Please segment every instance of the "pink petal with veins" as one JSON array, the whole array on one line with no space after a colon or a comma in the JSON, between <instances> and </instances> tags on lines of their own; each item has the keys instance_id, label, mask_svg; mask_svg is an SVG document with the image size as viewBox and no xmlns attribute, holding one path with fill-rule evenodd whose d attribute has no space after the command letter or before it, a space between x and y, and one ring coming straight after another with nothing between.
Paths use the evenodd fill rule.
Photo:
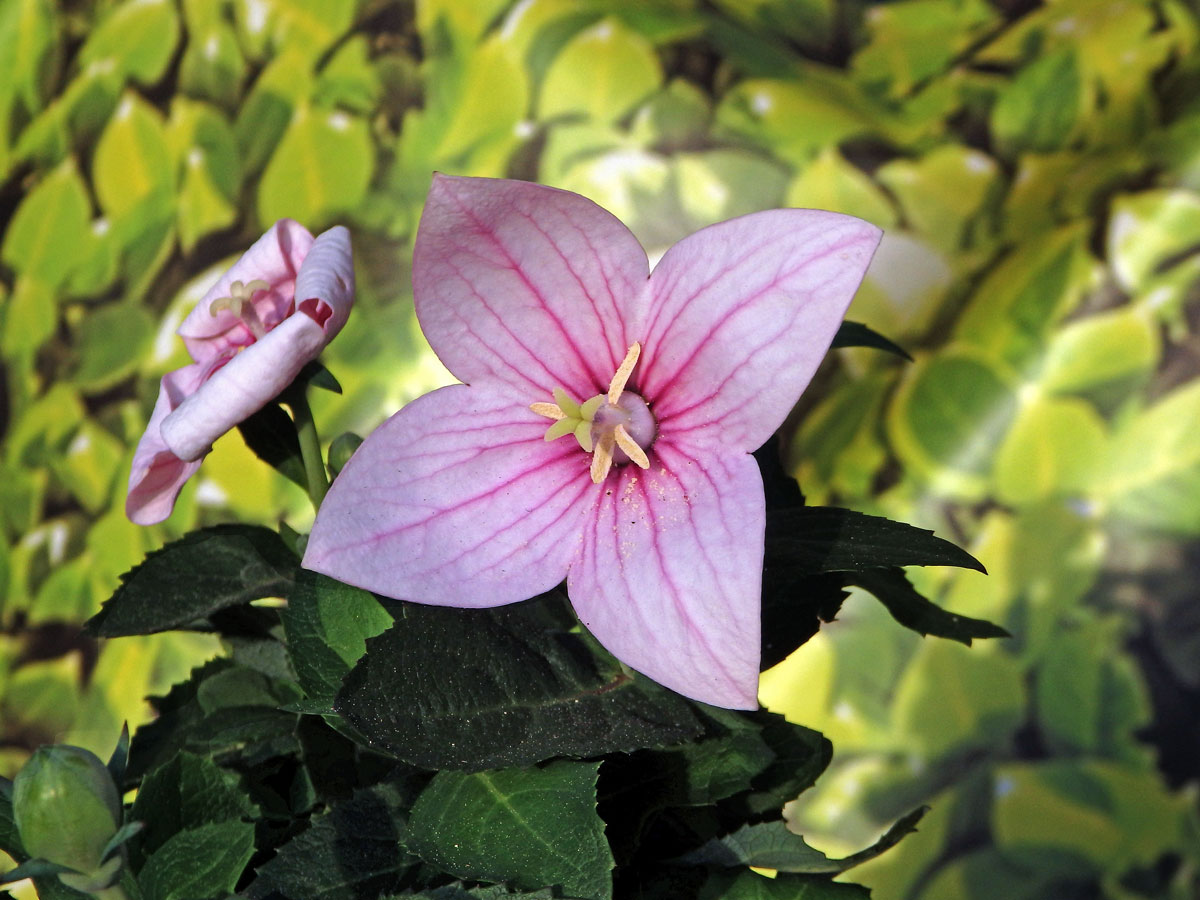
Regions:
<instances>
[{"instance_id":1,"label":"pink petal with veins","mask_svg":"<svg viewBox=\"0 0 1200 900\"><path fill-rule=\"evenodd\" d=\"M162 521L170 515L177 497L183 485L199 467L199 461L184 461L169 450L161 437L160 428L162 422L183 400L196 389L205 376L205 366L193 364L164 375L160 383L160 391L149 423L135 450L126 501L126 516L136 524L149 525Z\"/></svg>"},{"instance_id":2,"label":"pink petal with veins","mask_svg":"<svg viewBox=\"0 0 1200 900\"><path fill-rule=\"evenodd\" d=\"M526 403L547 399L556 386L581 399L604 390L631 343L640 339L648 265L645 253L630 231L611 214L579 195L525 182L436 175L426 205L415 244L413 276L417 315L428 341L448 369L464 383L492 377L513 387Z\"/></svg>"},{"instance_id":3,"label":"pink petal with veins","mask_svg":"<svg viewBox=\"0 0 1200 900\"><path fill-rule=\"evenodd\" d=\"M239 281L246 284L254 280L266 280L270 288L254 296L254 308L267 328L271 328L289 314L294 296L294 285L300 268L314 242L312 235L301 224L289 219L278 221L251 246L213 285L180 326L178 333L184 340L189 352L196 361L203 362L233 346L243 346L251 342L253 338L235 312L226 309L213 316L209 307L215 299L230 296L232 282Z\"/></svg>"},{"instance_id":4,"label":"pink petal with veins","mask_svg":"<svg viewBox=\"0 0 1200 900\"><path fill-rule=\"evenodd\" d=\"M334 482L319 511L302 563L305 567L388 596L438 605L488 607L526 599L559 585L578 550L582 516L597 488L587 477L588 460L574 444L543 441L547 421L513 402L506 387L454 385L431 392L404 407L369 436Z\"/></svg>"},{"instance_id":5,"label":"pink petal with veins","mask_svg":"<svg viewBox=\"0 0 1200 900\"><path fill-rule=\"evenodd\" d=\"M338 226L320 235L305 257L296 284L302 312L291 315L256 342L237 353L164 419L161 429L163 442L183 461L202 458L216 439L269 403L293 381L305 364L316 358L345 322L353 300L354 277L348 230ZM320 325L311 314L303 314L304 302L314 307L323 304L331 311Z\"/></svg>"},{"instance_id":6,"label":"pink petal with veins","mask_svg":"<svg viewBox=\"0 0 1200 900\"><path fill-rule=\"evenodd\" d=\"M765 510L761 477L753 457L743 453L703 456L665 441L656 444L649 472L626 465L606 481L594 509L588 511L581 556L568 575L568 592L580 620L606 648L625 664L685 696L728 708L756 709L760 648L760 600Z\"/></svg>"},{"instance_id":7,"label":"pink petal with veins","mask_svg":"<svg viewBox=\"0 0 1200 900\"><path fill-rule=\"evenodd\" d=\"M704 440L745 451L755 450L781 425L822 360L865 271L881 233L876 227L853 217L815 210L773 210L748 215L702 229L669 249L651 275L648 290L653 299L638 381L644 396L652 400L662 435L687 433L692 444Z\"/></svg>"}]
</instances>

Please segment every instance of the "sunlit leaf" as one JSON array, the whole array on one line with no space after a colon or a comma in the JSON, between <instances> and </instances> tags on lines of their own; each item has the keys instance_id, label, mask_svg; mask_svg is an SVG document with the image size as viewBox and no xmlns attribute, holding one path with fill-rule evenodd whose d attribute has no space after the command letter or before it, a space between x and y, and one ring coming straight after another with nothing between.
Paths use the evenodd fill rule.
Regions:
<instances>
[{"instance_id":1,"label":"sunlit leaf","mask_svg":"<svg viewBox=\"0 0 1200 900\"><path fill-rule=\"evenodd\" d=\"M355 207L364 197L374 166L374 155L366 121L340 111L304 106L298 108L264 172L258 188L257 209L260 223L265 227L280 218L289 217L302 221L311 229L320 230L340 214Z\"/></svg>"},{"instance_id":2,"label":"sunlit leaf","mask_svg":"<svg viewBox=\"0 0 1200 900\"><path fill-rule=\"evenodd\" d=\"M81 61L86 65L114 64L120 72L145 85L154 84L161 78L173 54L180 35L180 24L175 4L167 0L141 0L112 6L110 11L91 32L80 53Z\"/></svg>"},{"instance_id":3,"label":"sunlit leaf","mask_svg":"<svg viewBox=\"0 0 1200 900\"><path fill-rule=\"evenodd\" d=\"M23 198L5 232L0 257L11 268L50 287L61 285L84 257L90 232L90 204L85 186L73 161L68 160L45 175Z\"/></svg>"},{"instance_id":4,"label":"sunlit leaf","mask_svg":"<svg viewBox=\"0 0 1200 900\"><path fill-rule=\"evenodd\" d=\"M540 92L539 114L542 119L578 113L607 123L619 119L660 85L663 77L660 65L652 47L645 39L614 19L607 19L579 33L567 43L547 70Z\"/></svg>"},{"instance_id":5,"label":"sunlit leaf","mask_svg":"<svg viewBox=\"0 0 1200 900\"><path fill-rule=\"evenodd\" d=\"M1016 505L1035 502L1051 496L1081 495L1090 486L1103 461L1107 443L1104 422L1090 404L1074 398L1046 398L1035 395L1021 405L1011 428L997 452L994 475L996 495L1003 502Z\"/></svg>"},{"instance_id":6,"label":"sunlit leaf","mask_svg":"<svg viewBox=\"0 0 1200 900\"><path fill-rule=\"evenodd\" d=\"M152 196L160 198L155 205L169 206L174 187L174 169L168 148L164 120L159 112L135 94L130 93L125 95L97 144L93 167L93 178L100 205L110 217L119 217L125 215Z\"/></svg>"}]
</instances>

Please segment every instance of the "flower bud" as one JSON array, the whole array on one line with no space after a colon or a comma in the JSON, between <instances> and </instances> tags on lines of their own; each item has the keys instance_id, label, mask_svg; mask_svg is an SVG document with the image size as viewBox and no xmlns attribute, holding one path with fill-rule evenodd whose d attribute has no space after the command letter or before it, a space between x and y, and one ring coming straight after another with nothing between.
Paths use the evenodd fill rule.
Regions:
<instances>
[{"instance_id":1,"label":"flower bud","mask_svg":"<svg viewBox=\"0 0 1200 900\"><path fill-rule=\"evenodd\" d=\"M332 441L329 449L328 458L329 467L334 476L338 474L353 454L363 442L363 438L352 432L347 432L340 435Z\"/></svg>"},{"instance_id":2,"label":"flower bud","mask_svg":"<svg viewBox=\"0 0 1200 900\"><path fill-rule=\"evenodd\" d=\"M13 788L13 813L22 844L30 856L68 867L81 874L63 873L59 877L67 886L86 892L100 890L112 884L120 874L124 854L118 854L102 865L102 851L120 827L122 814L121 800L116 786L105 764L89 750L65 745L40 747L15 777Z\"/></svg>"}]
</instances>

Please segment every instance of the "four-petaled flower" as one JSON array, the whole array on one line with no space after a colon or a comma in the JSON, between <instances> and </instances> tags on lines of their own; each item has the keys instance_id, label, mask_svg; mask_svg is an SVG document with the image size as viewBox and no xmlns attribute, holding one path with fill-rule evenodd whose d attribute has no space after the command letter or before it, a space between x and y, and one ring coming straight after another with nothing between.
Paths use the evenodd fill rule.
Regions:
<instances>
[{"instance_id":1,"label":"four-petaled flower","mask_svg":"<svg viewBox=\"0 0 1200 900\"><path fill-rule=\"evenodd\" d=\"M730 708L756 707L765 516L763 484L752 453L781 425L824 355L880 238L878 228L848 216L812 210L776 210L752 214L704 229L670 248L651 274L644 249L618 219L580 196L526 182L436 176L414 246L415 311L430 345L462 384L441 388L407 405L367 438L339 476L318 513L303 565L387 596L437 605L489 607L526 599L567 580L568 594L581 621L608 650L632 668L689 697Z\"/></svg>"},{"instance_id":2,"label":"four-petaled flower","mask_svg":"<svg viewBox=\"0 0 1200 900\"><path fill-rule=\"evenodd\" d=\"M354 298L354 275L348 230L336 226L315 239L302 225L287 219L276 222L210 289L178 329L195 363L163 375L154 412L134 454L126 503L127 517L139 524L153 524L169 517L179 492L218 437L266 405L291 383L306 363L313 360L346 323Z\"/></svg>"}]
</instances>

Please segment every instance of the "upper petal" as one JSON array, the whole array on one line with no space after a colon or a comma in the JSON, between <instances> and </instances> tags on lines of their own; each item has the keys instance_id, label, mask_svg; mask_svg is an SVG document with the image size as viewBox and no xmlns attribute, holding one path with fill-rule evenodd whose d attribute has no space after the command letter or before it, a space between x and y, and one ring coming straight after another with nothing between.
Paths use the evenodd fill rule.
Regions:
<instances>
[{"instance_id":1,"label":"upper petal","mask_svg":"<svg viewBox=\"0 0 1200 900\"><path fill-rule=\"evenodd\" d=\"M685 696L721 707L756 709L760 651L760 600L765 514L761 477L752 456L742 453L705 457L659 442L649 472L627 465L608 479L585 529L582 554L568 576L568 592L580 620L610 652L627 665Z\"/></svg>"},{"instance_id":2,"label":"upper petal","mask_svg":"<svg viewBox=\"0 0 1200 900\"><path fill-rule=\"evenodd\" d=\"M324 329L308 315L292 315L261 339L235 354L164 419L161 430L165 443L179 457L186 460L197 459L206 453L216 439L269 403L293 381L305 364L318 356L328 340Z\"/></svg>"},{"instance_id":3,"label":"upper petal","mask_svg":"<svg viewBox=\"0 0 1200 900\"><path fill-rule=\"evenodd\" d=\"M344 226L336 226L319 235L304 258L295 283L295 303L296 311L307 315L320 323L325 330L325 344L336 336L348 319L355 297L355 280L350 233Z\"/></svg>"},{"instance_id":4,"label":"upper petal","mask_svg":"<svg viewBox=\"0 0 1200 900\"><path fill-rule=\"evenodd\" d=\"M148 525L163 521L170 515L182 486L200 466L200 460L188 461L182 460L167 447L160 430L163 421L185 398L196 390L203 377L203 366L194 364L166 374L160 383L160 391L149 423L135 450L130 476L126 504L126 516L136 524Z\"/></svg>"},{"instance_id":5,"label":"upper petal","mask_svg":"<svg viewBox=\"0 0 1200 900\"><path fill-rule=\"evenodd\" d=\"M681 241L666 253L650 277L651 308L638 381L642 394L652 403L662 435L687 433L690 443L715 439L725 447L755 450L779 427L821 362L867 267L882 232L860 219L830 212L787 209L756 213L708 227Z\"/></svg>"},{"instance_id":6,"label":"upper petal","mask_svg":"<svg viewBox=\"0 0 1200 900\"><path fill-rule=\"evenodd\" d=\"M604 390L631 343L639 339L648 266L646 254L630 231L611 214L579 195L527 182L436 175L428 197L415 244L413 276L416 312L428 341L447 368L464 383L491 376L515 388L529 402L547 397L555 386L582 398Z\"/></svg>"},{"instance_id":7,"label":"upper petal","mask_svg":"<svg viewBox=\"0 0 1200 900\"><path fill-rule=\"evenodd\" d=\"M513 402L506 391L484 386L454 385L434 391L407 405L370 435L335 480L320 509L306 549L303 566L390 597L438 605L488 607L526 599L560 584L578 551L585 497L598 489L589 481L587 458L573 441L543 441L547 421Z\"/></svg>"},{"instance_id":8,"label":"upper petal","mask_svg":"<svg viewBox=\"0 0 1200 900\"><path fill-rule=\"evenodd\" d=\"M302 264L315 239L301 224L289 219L278 221L253 244L213 285L184 321L178 330L193 358L201 363L227 349L231 341L223 339L229 332L234 344L244 343L244 326L236 314L226 308L214 315L209 311L213 300L230 295L233 281L249 282L259 279L267 282L270 289L255 295L254 303L261 319L270 327L283 318L293 301L295 281Z\"/></svg>"}]
</instances>

